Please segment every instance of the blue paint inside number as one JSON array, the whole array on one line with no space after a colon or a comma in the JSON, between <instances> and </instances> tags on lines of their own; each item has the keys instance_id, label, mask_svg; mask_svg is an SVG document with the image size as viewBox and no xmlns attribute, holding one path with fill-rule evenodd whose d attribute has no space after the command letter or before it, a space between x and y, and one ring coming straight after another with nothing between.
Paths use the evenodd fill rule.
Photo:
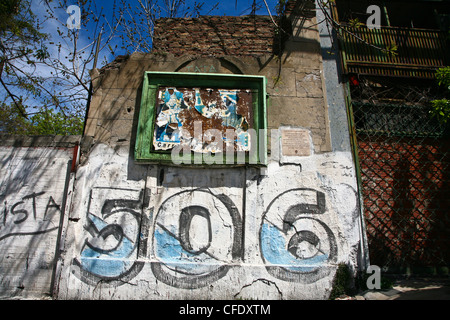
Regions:
<instances>
[{"instance_id":1,"label":"blue paint inside number","mask_svg":"<svg viewBox=\"0 0 450 320\"><path fill-rule=\"evenodd\" d=\"M194 254L184 250L179 240L174 235L174 234L162 228L157 228L154 233L155 241L155 249L156 257L170 269L192 275L198 275L210 273L213 269L217 268L218 261L204 253L198 254Z\"/></svg>"},{"instance_id":2,"label":"blue paint inside number","mask_svg":"<svg viewBox=\"0 0 450 320\"><path fill-rule=\"evenodd\" d=\"M86 246L81 253L80 261L83 268L91 273L103 276L104 277L118 277L133 265L133 261L123 260L130 256L134 249L133 243L128 238L124 237L116 250L106 253L102 253L97 251L93 248ZM89 218L94 224L98 230L105 228L108 224L99 218L91 214L90 213Z\"/></svg>"},{"instance_id":3,"label":"blue paint inside number","mask_svg":"<svg viewBox=\"0 0 450 320\"><path fill-rule=\"evenodd\" d=\"M264 223L261 232L261 248L263 256L268 263L281 266L286 269L296 272L310 272L322 266L328 259L328 255L326 254L317 255L311 258L301 259L293 256L287 249L288 245L287 244L288 241L283 233L277 228L267 223Z\"/></svg>"}]
</instances>

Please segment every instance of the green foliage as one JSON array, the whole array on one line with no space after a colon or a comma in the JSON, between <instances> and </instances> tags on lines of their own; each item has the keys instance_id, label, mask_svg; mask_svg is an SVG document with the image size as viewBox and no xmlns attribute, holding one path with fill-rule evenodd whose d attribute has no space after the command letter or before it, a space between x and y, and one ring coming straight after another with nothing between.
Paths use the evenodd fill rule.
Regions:
<instances>
[{"instance_id":1,"label":"green foliage","mask_svg":"<svg viewBox=\"0 0 450 320\"><path fill-rule=\"evenodd\" d=\"M46 6L50 10L50 0L35 1L32 6L32 0L0 0L0 100L5 104L1 106L1 131L19 134L73 134L80 131L80 114L84 114L85 101L80 101L79 97L88 97L88 87L84 92L77 87L78 82L74 84L69 81L63 63L57 63L60 55L50 56L48 46L55 44L49 41L51 36L43 32L38 17L33 13L36 3ZM46 106L41 108L30 118L26 114L33 111L32 105ZM51 71L51 76L41 72L41 67ZM46 20L47 16L39 18ZM62 125L63 120L68 122ZM84 65L82 70L87 70ZM10 109L15 107L16 111Z\"/></svg>"},{"instance_id":2,"label":"green foliage","mask_svg":"<svg viewBox=\"0 0 450 320\"><path fill-rule=\"evenodd\" d=\"M42 78L35 72L37 64L48 58L49 54L47 48L43 42L48 39L48 35L40 31L40 26L36 17L31 9L31 0L0 0L0 86L3 90L1 98L8 102L13 102L23 115L25 114L24 101L28 98L32 99L34 98L39 99L41 95L47 88Z\"/></svg>"},{"instance_id":3,"label":"green foliage","mask_svg":"<svg viewBox=\"0 0 450 320\"><path fill-rule=\"evenodd\" d=\"M19 111L15 105L8 105L3 102L0 106L0 133L6 133L13 134L26 135L30 129L30 125L29 120L22 116Z\"/></svg>"},{"instance_id":4,"label":"green foliage","mask_svg":"<svg viewBox=\"0 0 450 320\"><path fill-rule=\"evenodd\" d=\"M350 19L349 22L349 26L354 28L358 28L364 25L364 24L360 22L358 18L354 18L356 19Z\"/></svg>"},{"instance_id":5,"label":"green foliage","mask_svg":"<svg viewBox=\"0 0 450 320\"><path fill-rule=\"evenodd\" d=\"M335 275L333 281L333 285L332 290L329 297L330 300L334 300L339 297L343 295L348 295L352 292L351 288L352 276L348 266L343 263L339 264Z\"/></svg>"},{"instance_id":6,"label":"green foliage","mask_svg":"<svg viewBox=\"0 0 450 320\"><path fill-rule=\"evenodd\" d=\"M40 112L39 112L31 117L30 120L32 124L32 129L30 134L40 135L44 134L61 135L77 135L82 134L83 126L83 121L80 117L72 116L67 116L60 112L56 112L50 109L41 108Z\"/></svg>"},{"instance_id":7,"label":"green foliage","mask_svg":"<svg viewBox=\"0 0 450 320\"><path fill-rule=\"evenodd\" d=\"M441 68L437 70L436 74L436 78L438 82L439 85L446 86L450 91L450 66L446 66L448 67Z\"/></svg>"},{"instance_id":8,"label":"green foliage","mask_svg":"<svg viewBox=\"0 0 450 320\"><path fill-rule=\"evenodd\" d=\"M447 123L450 119L450 100L442 99L438 100L435 100L431 101L431 109L430 113L431 113L433 117L437 118L441 123Z\"/></svg>"},{"instance_id":9,"label":"green foliage","mask_svg":"<svg viewBox=\"0 0 450 320\"><path fill-rule=\"evenodd\" d=\"M36 21L36 17L31 9L31 0L0 0L0 36L3 41L1 47L1 51L2 59L8 61L15 58L14 53L20 57L27 56L31 54L35 54L42 55L47 48L40 46L41 40L48 39L48 35L44 33L40 32L40 26ZM36 52L39 49L40 53Z\"/></svg>"},{"instance_id":10,"label":"green foliage","mask_svg":"<svg viewBox=\"0 0 450 320\"><path fill-rule=\"evenodd\" d=\"M20 37L31 36L35 36L39 37L42 36L34 24L33 20L34 16L31 12L30 7L30 1L24 0L0 0L0 33L11 33L15 35ZM29 18L25 17L29 14Z\"/></svg>"},{"instance_id":11,"label":"green foliage","mask_svg":"<svg viewBox=\"0 0 450 320\"><path fill-rule=\"evenodd\" d=\"M398 47L396 43L392 43L387 46L386 47L386 53L391 56L396 56L398 55L397 51L398 53Z\"/></svg>"},{"instance_id":12,"label":"green foliage","mask_svg":"<svg viewBox=\"0 0 450 320\"><path fill-rule=\"evenodd\" d=\"M68 116L64 115L61 111L56 111L50 108L41 107L38 112L34 114L29 118L25 118L18 112L16 107L11 105L7 105L3 103L0 108L0 132L9 134L28 135L81 135L83 129L84 121L81 117L72 115Z\"/></svg>"},{"instance_id":13,"label":"green foliage","mask_svg":"<svg viewBox=\"0 0 450 320\"><path fill-rule=\"evenodd\" d=\"M450 119L450 100L446 99L439 99L431 101L431 107L430 114L434 117L438 119L441 123L446 124ZM442 68L438 69L436 73L436 80L440 86L445 86L450 93L450 66Z\"/></svg>"}]
</instances>

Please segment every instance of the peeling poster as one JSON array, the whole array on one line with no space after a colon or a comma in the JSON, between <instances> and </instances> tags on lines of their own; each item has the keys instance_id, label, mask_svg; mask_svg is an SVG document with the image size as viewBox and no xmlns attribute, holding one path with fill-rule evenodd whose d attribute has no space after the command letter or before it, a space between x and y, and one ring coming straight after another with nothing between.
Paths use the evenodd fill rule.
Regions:
<instances>
[{"instance_id":1,"label":"peeling poster","mask_svg":"<svg viewBox=\"0 0 450 320\"><path fill-rule=\"evenodd\" d=\"M177 146L186 147L193 152L208 153L219 153L225 150L242 151L250 151L251 144L248 130L253 122L252 105L252 98L253 92L249 89L223 89L201 88L158 87L157 96L157 101L155 126L153 138L153 146L155 150L170 150Z\"/></svg>"}]
</instances>

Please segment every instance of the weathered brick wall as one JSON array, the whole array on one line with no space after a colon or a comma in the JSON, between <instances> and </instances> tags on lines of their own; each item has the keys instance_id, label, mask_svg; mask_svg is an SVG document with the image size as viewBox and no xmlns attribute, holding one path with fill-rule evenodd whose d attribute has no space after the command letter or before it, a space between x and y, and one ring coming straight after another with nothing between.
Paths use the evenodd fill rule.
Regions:
<instances>
[{"instance_id":1,"label":"weathered brick wall","mask_svg":"<svg viewBox=\"0 0 450 320\"><path fill-rule=\"evenodd\" d=\"M155 24L153 44L154 50L164 53L170 53L177 57L186 54L198 56L214 56L219 57L227 55L238 56L259 56L272 53L275 34L275 27L269 16L246 16L240 17L207 16L199 18L171 19L159 19Z\"/></svg>"}]
</instances>

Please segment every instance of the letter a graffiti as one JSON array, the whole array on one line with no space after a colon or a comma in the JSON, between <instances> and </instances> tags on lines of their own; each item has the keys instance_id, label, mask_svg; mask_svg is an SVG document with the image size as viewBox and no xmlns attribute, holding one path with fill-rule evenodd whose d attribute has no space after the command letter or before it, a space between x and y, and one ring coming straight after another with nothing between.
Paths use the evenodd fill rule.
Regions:
<instances>
[{"instance_id":1,"label":"letter a graffiti","mask_svg":"<svg viewBox=\"0 0 450 320\"><path fill-rule=\"evenodd\" d=\"M380 290L381 288L381 276L380 267L373 265L369 266L366 272L368 274L374 273L369 277L368 278L366 284L368 289L370 290L374 290L375 289Z\"/></svg>"}]
</instances>

